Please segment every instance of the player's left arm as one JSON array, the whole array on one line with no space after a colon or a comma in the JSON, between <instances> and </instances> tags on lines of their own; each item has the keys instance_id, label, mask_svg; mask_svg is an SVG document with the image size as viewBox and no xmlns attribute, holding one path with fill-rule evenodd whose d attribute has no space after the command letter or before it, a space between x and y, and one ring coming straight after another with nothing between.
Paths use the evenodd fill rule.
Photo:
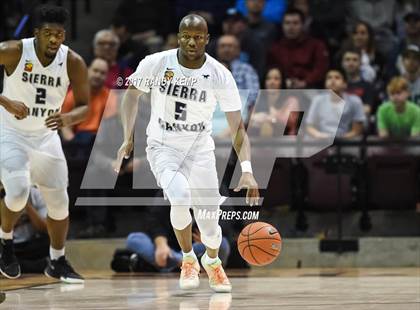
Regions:
<instances>
[{"instance_id":1,"label":"player's left arm","mask_svg":"<svg viewBox=\"0 0 420 310\"><path fill-rule=\"evenodd\" d=\"M46 119L46 124L48 128L55 130L60 128L77 124L83 121L87 117L89 106L89 87L87 66L81 56L69 49L67 62L68 74L73 92L75 104L75 108L71 111L67 113L57 113L52 115Z\"/></svg>"},{"instance_id":2,"label":"player's left arm","mask_svg":"<svg viewBox=\"0 0 420 310\"><path fill-rule=\"evenodd\" d=\"M244 188L247 188L247 195L246 202L251 205L258 205L259 195L258 185L253 175L251 165L251 148L249 139L247 134L245 128L240 111L232 111L230 112L226 112L227 121L229 125L233 146L237 154L240 161L243 172L238 185L234 191L237 192Z\"/></svg>"}]
</instances>

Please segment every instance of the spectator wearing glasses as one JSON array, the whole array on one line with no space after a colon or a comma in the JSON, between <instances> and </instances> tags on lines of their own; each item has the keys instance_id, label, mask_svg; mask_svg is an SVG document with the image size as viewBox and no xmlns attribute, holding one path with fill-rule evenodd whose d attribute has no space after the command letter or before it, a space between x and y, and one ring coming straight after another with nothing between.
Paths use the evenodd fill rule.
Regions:
<instances>
[{"instance_id":1,"label":"spectator wearing glasses","mask_svg":"<svg viewBox=\"0 0 420 310\"><path fill-rule=\"evenodd\" d=\"M118 52L120 45L120 41L117 35L113 31L106 29L96 32L93 43L94 49L94 58L101 58L107 61L109 68L107 76L105 83L105 86L111 89L117 88L118 89L126 88L125 83L127 77L131 75L133 71L128 65L128 64L122 61L120 62L117 61Z\"/></svg>"}]
</instances>

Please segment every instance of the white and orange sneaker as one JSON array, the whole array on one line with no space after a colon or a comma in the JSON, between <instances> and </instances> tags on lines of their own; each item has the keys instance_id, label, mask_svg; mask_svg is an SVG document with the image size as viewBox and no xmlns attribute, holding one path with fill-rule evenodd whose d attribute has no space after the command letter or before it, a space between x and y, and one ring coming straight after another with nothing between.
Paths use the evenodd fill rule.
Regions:
<instances>
[{"instance_id":1,"label":"white and orange sneaker","mask_svg":"<svg viewBox=\"0 0 420 310\"><path fill-rule=\"evenodd\" d=\"M221 260L217 257L217 261L211 264L207 264L206 261L207 254L206 253L202 256L201 261L202 265L208 275L210 288L217 292L223 293L227 293L231 292L232 288L231 284L222 266Z\"/></svg>"},{"instance_id":2,"label":"white and orange sneaker","mask_svg":"<svg viewBox=\"0 0 420 310\"><path fill-rule=\"evenodd\" d=\"M184 258L183 258L179 283L181 289L186 290L194 289L199 287L199 278L200 266L197 260L193 257L188 256Z\"/></svg>"}]
</instances>

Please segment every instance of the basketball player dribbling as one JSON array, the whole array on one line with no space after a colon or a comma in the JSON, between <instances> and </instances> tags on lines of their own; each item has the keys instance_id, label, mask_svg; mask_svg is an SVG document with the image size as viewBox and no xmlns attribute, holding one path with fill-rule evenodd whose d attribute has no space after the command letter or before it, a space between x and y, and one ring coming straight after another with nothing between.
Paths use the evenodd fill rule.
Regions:
<instances>
[{"instance_id":1,"label":"basketball player dribbling","mask_svg":"<svg viewBox=\"0 0 420 310\"><path fill-rule=\"evenodd\" d=\"M75 124L83 120L88 112L89 90L86 65L80 56L63 44L65 37L64 25L68 14L64 8L52 6L44 6L38 9L33 38L0 43L0 64L5 67L3 93L0 97L0 178L6 191L5 204L1 206L1 220L0 241L2 249L0 259L0 271L5 277L13 279L20 276L20 267L14 253L13 242L13 229L27 202L31 184L36 184L41 191L48 210L47 224L50 241L50 260L45 272L47 276L59 279L67 283L83 283L83 279L71 266L65 258L65 245L69 223L69 201L67 192L68 178L67 166L57 129ZM60 110L70 84L74 92L77 109L63 115Z\"/></svg>"},{"instance_id":2,"label":"basketball player dribbling","mask_svg":"<svg viewBox=\"0 0 420 310\"><path fill-rule=\"evenodd\" d=\"M191 218L190 207L194 210L194 215L201 234L201 239L206 248L206 252L200 260L208 275L210 287L217 292L231 292L231 286L218 257L218 250L221 243L222 235L217 217L202 218L197 215L200 209L215 214L219 209L220 198L214 151L214 142L211 136L211 120L216 104L220 104L227 117L235 150L241 162L242 174L236 191L247 187L247 202L251 205L257 204L259 197L258 186L253 176L250 159L250 145L241 116L241 102L238 90L232 75L225 67L204 51L209 39L206 21L200 16L192 14L184 17L180 23L178 37L179 48L149 55L141 61L136 71L129 79L131 84L122 101L121 114L124 130L124 141L118 152L115 169L119 170L123 158L129 156L133 148L132 136L134 124L138 110L138 99L141 94L151 92L151 116L147 131L147 157L158 184L163 190L171 205L170 218L176 236L183 253L183 259L179 284L182 289L193 289L199 286L200 265L192 248Z\"/></svg>"}]
</instances>

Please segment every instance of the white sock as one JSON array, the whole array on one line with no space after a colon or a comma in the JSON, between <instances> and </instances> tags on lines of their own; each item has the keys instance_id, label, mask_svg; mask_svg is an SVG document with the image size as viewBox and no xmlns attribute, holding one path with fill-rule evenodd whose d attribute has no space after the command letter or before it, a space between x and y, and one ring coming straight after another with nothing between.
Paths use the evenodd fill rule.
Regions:
<instances>
[{"instance_id":1,"label":"white sock","mask_svg":"<svg viewBox=\"0 0 420 310\"><path fill-rule=\"evenodd\" d=\"M4 232L0 227L0 238L2 239L9 240L13 239L13 230L12 230L8 233Z\"/></svg>"},{"instance_id":2,"label":"white sock","mask_svg":"<svg viewBox=\"0 0 420 310\"><path fill-rule=\"evenodd\" d=\"M65 248L63 247L62 249L58 250L55 249L50 246L50 251L49 249L50 254L50 258L53 260L56 260L60 258L60 257L65 255Z\"/></svg>"},{"instance_id":3,"label":"white sock","mask_svg":"<svg viewBox=\"0 0 420 310\"><path fill-rule=\"evenodd\" d=\"M219 259L217 255L215 258L210 258L207 253L206 251L205 254L205 263L209 265L216 263Z\"/></svg>"},{"instance_id":4,"label":"white sock","mask_svg":"<svg viewBox=\"0 0 420 310\"><path fill-rule=\"evenodd\" d=\"M196 261L197 259L196 255L193 249L191 251L187 253L183 252L182 251L183 255L184 260L186 257L193 257Z\"/></svg>"}]
</instances>

